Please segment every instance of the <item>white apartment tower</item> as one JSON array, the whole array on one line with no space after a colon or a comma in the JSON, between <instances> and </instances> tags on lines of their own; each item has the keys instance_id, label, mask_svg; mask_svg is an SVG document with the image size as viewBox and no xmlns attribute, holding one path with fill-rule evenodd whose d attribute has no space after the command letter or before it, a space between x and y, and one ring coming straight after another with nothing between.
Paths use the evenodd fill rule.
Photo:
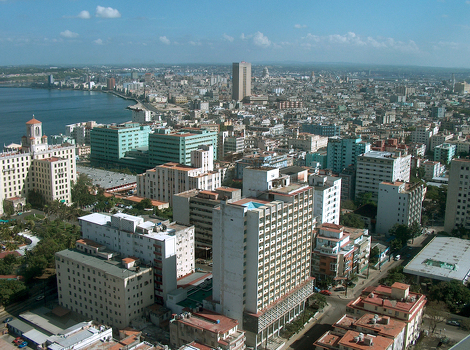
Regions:
<instances>
[{"instance_id":1,"label":"white apartment tower","mask_svg":"<svg viewBox=\"0 0 470 350\"><path fill-rule=\"evenodd\" d=\"M121 213L117 213L112 216L96 213L79 218L83 238L91 240L103 245L112 250L128 256L132 256L138 258L145 263L154 267L155 279L155 294L156 302L163 303L166 298L166 294L177 288L177 279L194 272L194 249L194 226L187 226L162 222L146 221L142 218Z\"/></svg>"},{"instance_id":2,"label":"white apartment tower","mask_svg":"<svg viewBox=\"0 0 470 350\"><path fill-rule=\"evenodd\" d=\"M251 63L243 62L238 63L233 63L232 78L233 85L232 88L232 99L236 101L241 101L246 97L251 95Z\"/></svg>"},{"instance_id":3,"label":"white apartment tower","mask_svg":"<svg viewBox=\"0 0 470 350\"><path fill-rule=\"evenodd\" d=\"M395 224L399 224L408 226L416 222L421 223L422 204L426 191L424 186L421 182L415 183L393 182L382 182L379 186L377 216L376 233L387 234Z\"/></svg>"},{"instance_id":4,"label":"white apartment tower","mask_svg":"<svg viewBox=\"0 0 470 350\"><path fill-rule=\"evenodd\" d=\"M29 192L34 190L41 194L47 202L58 200L69 205L71 201L71 183L76 181L76 171L75 146L49 146L47 143L47 136L42 134L42 123L34 118L26 123L26 135L22 137L22 144L20 148L13 152L4 152L0 154L0 214L3 214L3 200L10 198L21 197L26 198Z\"/></svg>"},{"instance_id":5,"label":"white apartment tower","mask_svg":"<svg viewBox=\"0 0 470 350\"><path fill-rule=\"evenodd\" d=\"M447 196L444 228L447 233L460 226L470 230L470 208L469 204L470 196L470 159L462 159L453 159L451 165L450 169Z\"/></svg>"},{"instance_id":6,"label":"white apartment tower","mask_svg":"<svg viewBox=\"0 0 470 350\"><path fill-rule=\"evenodd\" d=\"M306 299L313 293L313 281L310 277L311 243L315 221L313 214L313 188L306 185L292 184L284 187L277 187L266 192L257 198L247 198L231 203L221 203L220 207L213 209L213 293L212 300L215 311L238 320L242 329L246 331L248 345L257 349L268 339L278 334L281 328L304 311Z\"/></svg>"},{"instance_id":7,"label":"white apartment tower","mask_svg":"<svg viewBox=\"0 0 470 350\"><path fill-rule=\"evenodd\" d=\"M404 182L409 182L410 178L411 155L396 155L395 153L376 151L371 151L358 156L357 162L356 183L356 198L360 193L371 192L375 201L378 199L379 185L382 182L393 182L397 181Z\"/></svg>"},{"instance_id":8,"label":"white apartment tower","mask_svg":"<svg viewBox=\"0 0 470 350\"><path fill-rule=\"evenodd\" d=\"M151 267L139 266L136 258L119 258L117 254L108 250L92 241L82 239L77 241L76 248L60 251L55 254L55 262L57 277L59 302L61 306L78 313L92 320L121 329L127 327L132 319L145 317L145 308L154 303L153 290L153 275Z\"/></svg>"},{"instance_id":9,"label":"white apartment tower","mask_svg":"<svg viewBox=\"0 0 470 350\"><path fill-rule=\"evenodd\" d=\"M339 225L340 215L341 187L341 177L337 177L324 175L311 175L309 178L309 183L314 189L314 216L318 218L319 224L328 223Z\"/></svg>"}]
</instances>

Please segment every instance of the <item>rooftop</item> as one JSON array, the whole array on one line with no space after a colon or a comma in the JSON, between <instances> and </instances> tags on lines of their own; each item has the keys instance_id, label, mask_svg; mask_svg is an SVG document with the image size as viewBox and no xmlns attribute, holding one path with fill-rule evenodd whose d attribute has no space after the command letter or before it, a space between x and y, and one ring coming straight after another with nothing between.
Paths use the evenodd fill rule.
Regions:
<instances>
[{"instance_id":1,"label":"rooftop","mask_svg":"<svg viewBox=\"0 0 470 350\"><path fill-rule=\"evenodd\" d=\"M211 311L203 309L204 310L194 313L192 313L190 317L185 317L176 321L181 322L192 327L201 329L215 333L225 333L229 331L238 325L238 321L220 314L215 313Z\"/></svg>"},{"instance_id":2,"label":"rooftop","mask_svg":"<svg viewBox=\"0 0 470 350\"><path fill-rule=\"evenodd\" d=\"M411 274L434 279L446 281L457 280L464 282L468 277L470 273L470 241L453 237L435 237L432 241L425 246L404 268L404 272Z\"/></svg>"}]
</instances>

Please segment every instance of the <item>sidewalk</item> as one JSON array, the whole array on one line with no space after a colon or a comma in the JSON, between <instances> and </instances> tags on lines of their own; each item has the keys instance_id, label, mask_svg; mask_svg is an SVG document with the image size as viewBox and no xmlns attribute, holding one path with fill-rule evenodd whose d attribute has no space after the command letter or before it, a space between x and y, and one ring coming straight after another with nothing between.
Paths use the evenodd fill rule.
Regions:
<instances>
[{"instance_id":1,"label":"sidewalk","mask_svg":"<svg viewBox=\"0 0 470 350\"><path fill-rule=\"evenodd\" d=\"M328 305L324 307L322 311L321 312L317 312L315 316L310 319L304 326L301 331L295 334L287 341L285 343L280 349L280 350L289 348L291 344L292 344L300 338L317 322L322 318L326 311L330 309L332 305L328 303Z\"/></svg>"}]
</instances>

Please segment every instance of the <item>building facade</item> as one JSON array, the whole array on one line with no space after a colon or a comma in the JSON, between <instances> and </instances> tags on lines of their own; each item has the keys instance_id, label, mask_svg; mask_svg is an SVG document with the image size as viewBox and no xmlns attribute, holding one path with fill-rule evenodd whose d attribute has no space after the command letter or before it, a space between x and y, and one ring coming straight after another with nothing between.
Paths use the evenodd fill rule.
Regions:
<instances>
[{"instance_id":1,"label":"building facade","mask_svg":"<svg viewBox=\"0 0 470 350\"><path fill-rule=\"evenodd\" d=\"M305 185L293 184L275 189L265 192L265 199L246 198L232 203L223 203L213 211L213 302L215 310L229 317L237 319L241 327L247 333L247 345L258 349L264 341L279 334L282 327L300 314L305 307L305 301L313 291L313 281L310 277L311 236L316 222L313 213L313 188Z\"/></svg>"},{"instance_id":2,"label":"building facade","mask_svg":"<svg viewBox=\"0 0 470 350\"><path fill-rule=\"evenodd\" d=\"M437 161L443 164L449 164L452 160L456 153L456 145L447 143L444 143L439 145L434 148L434 161Z\"/></svg>"},{"instance_id":3,"label":"building facade","mask_svg":"<svg viewBox=\"0 0 470 350\"><path fill-rule=\"evenodd\" d=\"M48 146L47 137L43 135L41 122L34 118L26 123L26 135L22 137L22 143L21 148L0 154L0 165L1 169L0 176L0 215L4 210L4 199L21 198L26 198L31 191L35 191L47 202L58 200L66 204L71 204L71 185L76 179L76 169L75 146L65 145Z\"/></svg>"},{"instance_id":4,"label":"building facade","mask_svg":"<svg viewBox=\"0 0 470 350\"><path fill-rule=\"evenodd\" d=\"M382 182L393 182L398 181L405 182L409 182L410 178L411 155L402 155L388 152L372 151L358 156L357 162L356 183L355 189L356 197L361 193L371 192L373 200L378 201L379 184Z\"/></svg>"},{"instance_id":5,"label":"building facade","mask_svg":"<svg viewBox=\"0 0 470 350\"><path fill-rule=\"evenodd\" d=\"M336 173L340 173L342 170L350 165L356 166L357 157L361 154L366 153L370 151L370 144L361 140L361 138L355 138L347 139L336 137L330 137L328 141L327 152L327 168L331 170Z\"/></svg>"},{"instance_id":6,"label":"building facade","mask_svg":"<svg viewBox=\"0 0 470 350\"><path fill-rule=\"evenodd\" d=\"M342 178L338 177L323 175L311 175L308 180L310 185L314 188L314 194L315 198L314 205L314 216L318 218L318 223L330 223L338 225L340 217L341 187Z\"/></svg>"},{"instance_id":7,"label":"building facade","mask_svg":"<svg viewBox=\"0 0 470 350\"><path fill-rule=\"evenodd\" d=\"M304 123L301 127L302 132L305 132L318 135L330 137L336 136L340 136L340 133L341 129L339 125L333 124L310 124Z\"/></svg>"},{"instance_id":8,"label":"building facade","mask_svg":"<svg viewBox=\"0 0 470 350\"><path fill-rule=\"evenodd\" d=\"M381 182L379 186L377 213L376 233L387 234L395 224L410 226L414 223L421 223L422 204L426 191L425 185L420 182L415 183L393 182Z\"/></svg>"},{"instance_id":9,"label":"building facade","mask_svg":"<svg viewBox=\"0 0 470 350\"><path fill-rule=\"evenodd\" d=\"M238 101L242 101L246 97L251 96L251 63L243 62L233 63L232 68L232 84L233 82L232 91L232 100Z\"/></svg>"},{"instance_id":10,"label":"building facade","mask_svg":"<svg viewBox=\"0 0 470 350\"><path fill-rule=\"evenodd\" d=\"M461 158L452 160L450 169L446 204L444 228L447 233L460 226L470 230L470 207L468 204L468 198L470 198L470 159Z\"/></svg>"},{"instance_id":11,"label":"building facade","mask_svg":"<svg viewBox=\"0 0 470 350\"><path fill-rule=\"evenodd\" d=\"M108 250L104 252L100 251L102 246L90 241L78 240L76 249L63 250L55 254L55 264L57 275L59 302L61 306L98 322L120 328L126 328L133 319L144 317L146 307L154 303L153 284L153 273L151 267L139 266L135 258L115 259L113 253Z\"/></svg>"}]
</instances>

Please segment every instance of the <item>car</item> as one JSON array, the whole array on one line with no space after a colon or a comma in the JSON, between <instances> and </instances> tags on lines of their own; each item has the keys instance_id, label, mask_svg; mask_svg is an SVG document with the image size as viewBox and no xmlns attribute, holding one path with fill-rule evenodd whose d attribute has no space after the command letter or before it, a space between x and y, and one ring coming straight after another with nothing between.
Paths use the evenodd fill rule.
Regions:
<instances>
[{"instance_id":1,"label":"car","mask_svg":"<svg viewBox=\"0 0 470 350\"><path fill-rule=\"evenodd\" d=\"M344 291L347 289L343 286L342 286L335 288L335 291Z\"/></svg>"},{"instance_id":2,"label":"car","mask_svg":"<svg viewBox=\"0 0 470 350\"><path fill-rule=\"evenodd\" d=\"M41 295L35 298L37 299L34 300L38 301L42 300L46 297L43 295Z\"/></svg>"},{"instance_id":3,"label":"car","mask_svg":"<svg viewBox=\"0 0 470 350\"><path fill-rule=\"evenodd\" d=\"M27 346L29 344L25 341L23 342L17 346L19 347L17 348L23 348Z\"/></svg>"},{"instance_id":4,"label":"car","mask_svg":"<svg viewBox=\"0 0 470 350\"><path fill-rule=\"evenodd\" d=\"M394 258L395 262L396 261L400 260L401 256L400 255L396 255Z\"/></svg>"},{"instance_id":5,"label":"car","mask_svg":"<svg viewBox=\"0 0 470 350\"><path fill-rule=\"evenodd\" d=\"M3 322L3 323L7 323L12 321L13 319L13 317L8 317L4 319Z\"/></svg>"},{"instance_id":6,"label":"car","mask_svg":"<svg viewBox=\"0 0 470 350\"><path fill-rule=\"evenodd\" d=\"M449 325L455 326L459 327L460 326L460 322L459 322L456 320L448 320L446 323Z\"/></svg>"},{"instance_id":7,"label":"car","mask_svg":"<svg viewBox=\"0 0 470 350\"><path fill-rule=\"evenodd\" d=\"M321 294L330 296L332 293L330 291L326 290L321 290L320 293Z\"/></svg>"},{"instance_id":8,"label":"car","mask_svg":"<svg viewBox=\"0 0 470 350\"><path fill-rule=\"evenodd\" d=\"M356 285L357 284L353 281L348 281L347 284L348 286L355 287Z\"/></svg>"},{"instance_id":9,"label":"car","mask_svg":"<svg viewBox=\"0 0 470 350\"><path fill-rule=\"evenodd\" d=\"M20 337L17 337L13 342L17 345L21 344L24 340Z\"/></svg>"},{"instance_id":10,"label":"car","mask_svg":"<svg viewBox=\"0 0 470 350\"><path fill-rule=\"evenodd\" d=\"M318 287L314 287L314 292L319 293L321 291Z\"/></svg>"}]
</instances>

